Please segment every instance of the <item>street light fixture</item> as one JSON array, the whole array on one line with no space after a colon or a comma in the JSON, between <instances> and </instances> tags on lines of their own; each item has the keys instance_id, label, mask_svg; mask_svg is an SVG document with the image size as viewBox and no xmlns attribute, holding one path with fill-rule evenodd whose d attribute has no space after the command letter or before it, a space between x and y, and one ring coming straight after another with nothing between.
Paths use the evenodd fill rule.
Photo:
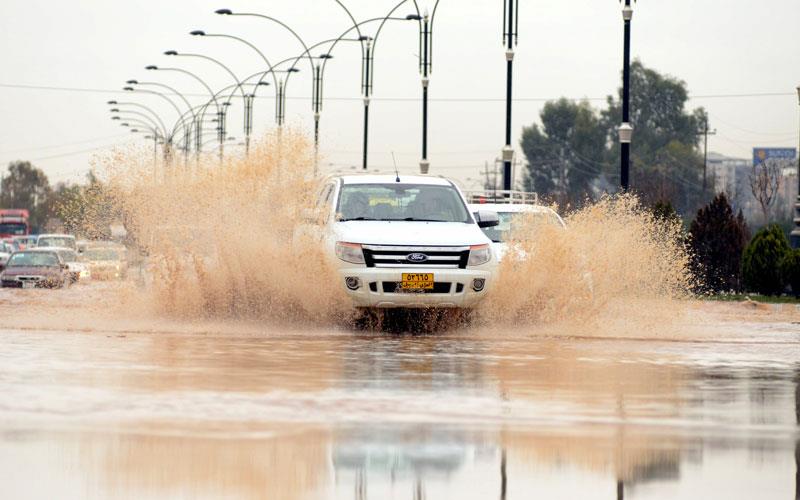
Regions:
<instances>
[{"instance_id":1,"label":"street light fixture","mask_svg":"<svg viewBox=\"0 0 800 500\"><path fill-rule=\"evenodd\" d=\"M419 67L423 92L422 107L422 116L423 120L422 127L422 156L420 162L420 172L423 174L428 174L430 163L428 159L428 94L430 75L432 72L433 50L433 26L435 15L440 0L437 0L434 6L432 16L426 11L423 16L418 13L405 16L407 20L414 20L419 22Z\"/></svg>"},{"instance_id":2,"label":"street light fixture","mask_svg":"<svg viewBox=\"0 0 800 500\"><path fill-rule=\"evenodd\" d=\"M630 175L630 151L633 129L630 123L630 56L631 34L631 23L633 12L631 5L631 0L625 0L625 5L622 11L624 26L623 80L622 113L622 122L619 128L620 153L621 169L620 181L622 190L627 191L630 185L629 179Z\"/></svg>"},{"instance_id":3,"label":"street light fixture","mask_svg":"<svg viewBox=\"0 0 800 500\"><path fill-rule=\"evenodd\" d=\"M196 57L210 61L222 68L230 75L237 84L236 88L241 90L242 97L246 101L245 93L242 87L242 82L230 68L220 61L214 58L202 54L192 53L179 53L174 50L169 50L164 52L164 55L171 56ZM219 138L220 142L220 147L219 151L220 163L222 163L224 158L224 150L223 145L224 139L225 121L224 110L220 110L221 126L220 134ZM244 103L247 107L247 102Z\"/></svg>"},{"instance_id":4,"label":"street light fixture","mask_svg":"<svg viewBox=\"0 0 800 500\"><path fill-rule=\"evenodd\" d=\"M506 45L506 52L505 52L507 71L506 94L506 112L505 145L502 151L503 171L503 189L509 191L512 189L512 163L514 159L514 150L511 144L512 110L512 87L514 48L518 42L519 4L519 0L504 0L504 31L503 40Z\"/></svg>"}]
</instances>

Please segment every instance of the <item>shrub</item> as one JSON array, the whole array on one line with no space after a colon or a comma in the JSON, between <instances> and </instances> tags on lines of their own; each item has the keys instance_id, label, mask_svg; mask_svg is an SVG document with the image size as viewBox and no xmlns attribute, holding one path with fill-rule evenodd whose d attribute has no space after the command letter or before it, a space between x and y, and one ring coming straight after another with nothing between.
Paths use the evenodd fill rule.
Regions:
<instances>
[{"instance_id":1,"label":"shrub","mask_svg":"<svg viewBox=\"0 0 800 500\"><path fill-rule=\"evenodd\" d=\"M680 218L671 202L668 200L660 200L655 203L652 209L653 214L657 219L671 222L679 219Z\"/></svg>"},{"instance_id":2,"label":"shrub","mask_svg":"<svg viewBox=\"0 0 800 500\"><path fill-rule=\"evenodd\" d=\"M758 231L744 252L742 263L742 272L745 286L750 291L766 295L779 295L783 292L785 285L782 273L781 265L784 258L791 250L787 239L782 229L777 225L773 224Z\"/></svg>"},{"instance_id":3,"label":"shrub","mask_svg":"<svg viewBox=\"0 0 800 500\"><path fill-rule=\"evenodd\" d=\"M740 265L744 248L747 242L747 227L743 217L735 217L725 194L720 192L707 206L700 209L690 227L688 244L692 255L692 269L698 279L697 289L702 292L720 292L737 291L741 289Z\"/></svg>"},{"instance_id":4,"label":"shrub","mask_svg":"<svg viewBox=\"0 0 800 500\"><path fill-rule=\"evenodd\" d=\"M794 295L800 297L800 249L794 249L785 255L781 262L781 272L785 283L790 285Z\"/></svg>"}]
</instances>

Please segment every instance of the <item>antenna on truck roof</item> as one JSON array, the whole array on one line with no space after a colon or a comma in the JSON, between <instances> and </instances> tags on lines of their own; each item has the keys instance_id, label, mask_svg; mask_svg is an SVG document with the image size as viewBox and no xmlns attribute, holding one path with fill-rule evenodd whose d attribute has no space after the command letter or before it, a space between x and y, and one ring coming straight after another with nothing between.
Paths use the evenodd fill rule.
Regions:
<instances>
[{"instance_id":1,"label":"antenna on truck roof","mask_svg":"<svg viewBox=\"0 0 800 500\"><path fill-rule=\"evenodd\" d=\"M396 182L398 183L402 182L401 181L399 177L399 173L395 156L394 152L393 151L391 152L394 164L396 175Z\"/></svg>"}]
</instances>

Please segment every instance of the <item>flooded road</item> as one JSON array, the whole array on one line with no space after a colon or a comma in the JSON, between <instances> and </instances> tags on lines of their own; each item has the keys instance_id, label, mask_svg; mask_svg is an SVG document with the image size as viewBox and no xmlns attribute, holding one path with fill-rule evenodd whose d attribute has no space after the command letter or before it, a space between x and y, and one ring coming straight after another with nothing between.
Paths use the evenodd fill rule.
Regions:
<instances>
[{"instance_id":1,"label":"flooded road","mask_svg":"<svg viewBox=\"0 0 800 500\"><path fill-rule=\"evenodd\" d=\"M85 287L62 291L1 291L0 306L5 325L0 332L0 479L4 498L256 498L283 499L596 498L601 499L798 498L800 391L800 313L794 305L779 308L696 302L690 315L667 335L629 336L571 334L562 338L480 328L425 336L395 335L331 328L276 327L244 322L192 323L126 317L103 307L103 289L93 290L92 308L85 305Z\"/></svg>"}]
</instances>

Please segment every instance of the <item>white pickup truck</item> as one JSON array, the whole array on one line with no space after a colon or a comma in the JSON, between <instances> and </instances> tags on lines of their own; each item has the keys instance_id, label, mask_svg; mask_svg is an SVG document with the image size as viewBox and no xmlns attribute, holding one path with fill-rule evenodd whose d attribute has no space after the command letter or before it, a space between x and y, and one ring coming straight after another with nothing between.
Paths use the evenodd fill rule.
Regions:
<instances>
[{"instance_id":1,"label":"white pickup truck","mask_svg":"<svg viewBox=\"0 0 800 500\"><path fill-rule=\"evenodd\" d=\"M357 308L470 308L482 300L490 288L497 269L497 260L488 237L480 229L498 225L497 213L480 210L475 216L469 211L461 191L449 180L433 176L347 175L330 178L321 189L317 203L321 216L317 218L313 231L322 241L338 272L342 286Z\"/></svg>"}]
</instances>

